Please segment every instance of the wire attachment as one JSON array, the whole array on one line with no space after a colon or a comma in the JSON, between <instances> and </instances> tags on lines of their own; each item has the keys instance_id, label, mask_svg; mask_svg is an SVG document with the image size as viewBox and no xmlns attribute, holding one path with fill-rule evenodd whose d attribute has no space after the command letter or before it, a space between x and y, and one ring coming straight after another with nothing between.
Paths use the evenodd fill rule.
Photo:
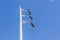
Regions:
<instances>
[{"instance_id":1,"label":"wire attachment","mask_svg":"<svg viewBox=\"0 0 60 40\"><path fill-rule=\"evenodd\" d=\"M28 9L22 9L23 11L27 10L28 14L22 14L23 18L25 16L27 16L31 19L28 21L24 20L24 21L21 22L23 23L27 23L31 25L32 27L36 27L35 26L32 22L33 21L33 17L31 15L31 11Z\"/></svg>"}]
</instances>

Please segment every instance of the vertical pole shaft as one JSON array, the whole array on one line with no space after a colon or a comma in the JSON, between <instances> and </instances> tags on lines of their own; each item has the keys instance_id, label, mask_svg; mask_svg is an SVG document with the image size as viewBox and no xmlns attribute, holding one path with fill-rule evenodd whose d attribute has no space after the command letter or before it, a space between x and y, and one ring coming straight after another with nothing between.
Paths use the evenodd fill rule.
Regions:
<instances>
[{"instance_id":1,"label":"vertical pole shaft","mask_svg":"<svg viewBox=\"0 0 60 40\"><path fill-rule=\"evenodd\" d=\"M20 40L23 40L22 28L22 8L20 6Z\"/></svg>"}]
</instances>

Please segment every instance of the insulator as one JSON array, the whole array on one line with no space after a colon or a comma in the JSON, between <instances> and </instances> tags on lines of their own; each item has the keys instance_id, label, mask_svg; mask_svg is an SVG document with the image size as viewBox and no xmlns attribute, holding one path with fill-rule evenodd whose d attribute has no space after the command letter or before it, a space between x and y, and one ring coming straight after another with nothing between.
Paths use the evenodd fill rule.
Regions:
<instances>
[{"instance_id":1,"label":"insulator","mask_svg":"<svg viewBox=\"0 0 60 40\"><path fill-rule=\"evenodd\" d=\"M31 22L32 27L34 27L36 26L32 23Z\"/></svg>"},{"instance_id":2,"label":"insulator","mask_svg":"<svg viewBox=\"0 0 60 40\"><path fill-rule=\"evenodd\" d=\"M33 20L32 16L29 16L30 19Z\"/></svg>"},{"instance_id":3,"label":"insulator","mask_svg":"<svg viewBox=\"0 0 60 40\"><path fill-rule=\"evenodd\" d=\"M27 10L29 14L30 16L31 14L31 13L29 9L27 9Z\"/></svg>"},{"instance_id":4,"label":"insulator","mask_svg":"<svg viewBox=\"0 0 60 40\"><path fill-rule=\"evenodd\" d=\"M24 23L32 23L31 19L30 21L21 21Z\"/></svg>"}]
</instances>

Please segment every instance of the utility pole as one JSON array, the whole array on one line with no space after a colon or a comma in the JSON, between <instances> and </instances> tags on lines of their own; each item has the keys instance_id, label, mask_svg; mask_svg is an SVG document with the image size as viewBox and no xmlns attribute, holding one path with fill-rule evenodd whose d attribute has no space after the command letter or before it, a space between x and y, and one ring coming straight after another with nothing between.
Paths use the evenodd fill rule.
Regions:
<instances>
[{"instance_id":1,"label":"utility pole","mask_svg":"<svg viewBox=\"0 0 60 40\"><path fill-rule=\"evenodd\" d=\"M20 40L23 40L22 28L22 8L20 6Z\"/></svg>"},{"instance_id":2,"label":"utility pole","mask_svg":"<svg viewBox=\"0 0 60 40\"><path fill-rule=\"evenodd\" d=\"M22 26L23 23L28 23L32 25L32 27L35 27L32 22L32 18L33 19L31 15L31 13L29 9L22 9L21 5L20 7L20 40L23 40L23 32L22 28L23 24ZM22 18L24 16L29 16L30 20L28 21L23 21ZM23 14L21 13L25 10L27 10L28 14Z\"/></svg>"}]
</instances>

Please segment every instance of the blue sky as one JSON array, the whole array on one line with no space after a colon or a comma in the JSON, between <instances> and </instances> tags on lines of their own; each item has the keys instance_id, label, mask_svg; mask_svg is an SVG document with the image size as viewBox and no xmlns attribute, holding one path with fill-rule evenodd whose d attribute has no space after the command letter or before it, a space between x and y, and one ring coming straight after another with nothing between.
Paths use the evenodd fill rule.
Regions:
<instances>
[{"instance_id":1,"label":"blue sky","mask_svg":"<svg viewBox=\"0 0 60 40\"><path fill-rule=\"evenodd\" d=\"M22 8L29 8L32 13L33 19L34 19L33 22L34 23L36 27L34 28L32 28L30 24L26 25L28 24L23 24L23 36L24 40L60 40L60 0L0 0L0 40L19 40L19 7L21 4Z\"/></svg>"}]
</instances>

